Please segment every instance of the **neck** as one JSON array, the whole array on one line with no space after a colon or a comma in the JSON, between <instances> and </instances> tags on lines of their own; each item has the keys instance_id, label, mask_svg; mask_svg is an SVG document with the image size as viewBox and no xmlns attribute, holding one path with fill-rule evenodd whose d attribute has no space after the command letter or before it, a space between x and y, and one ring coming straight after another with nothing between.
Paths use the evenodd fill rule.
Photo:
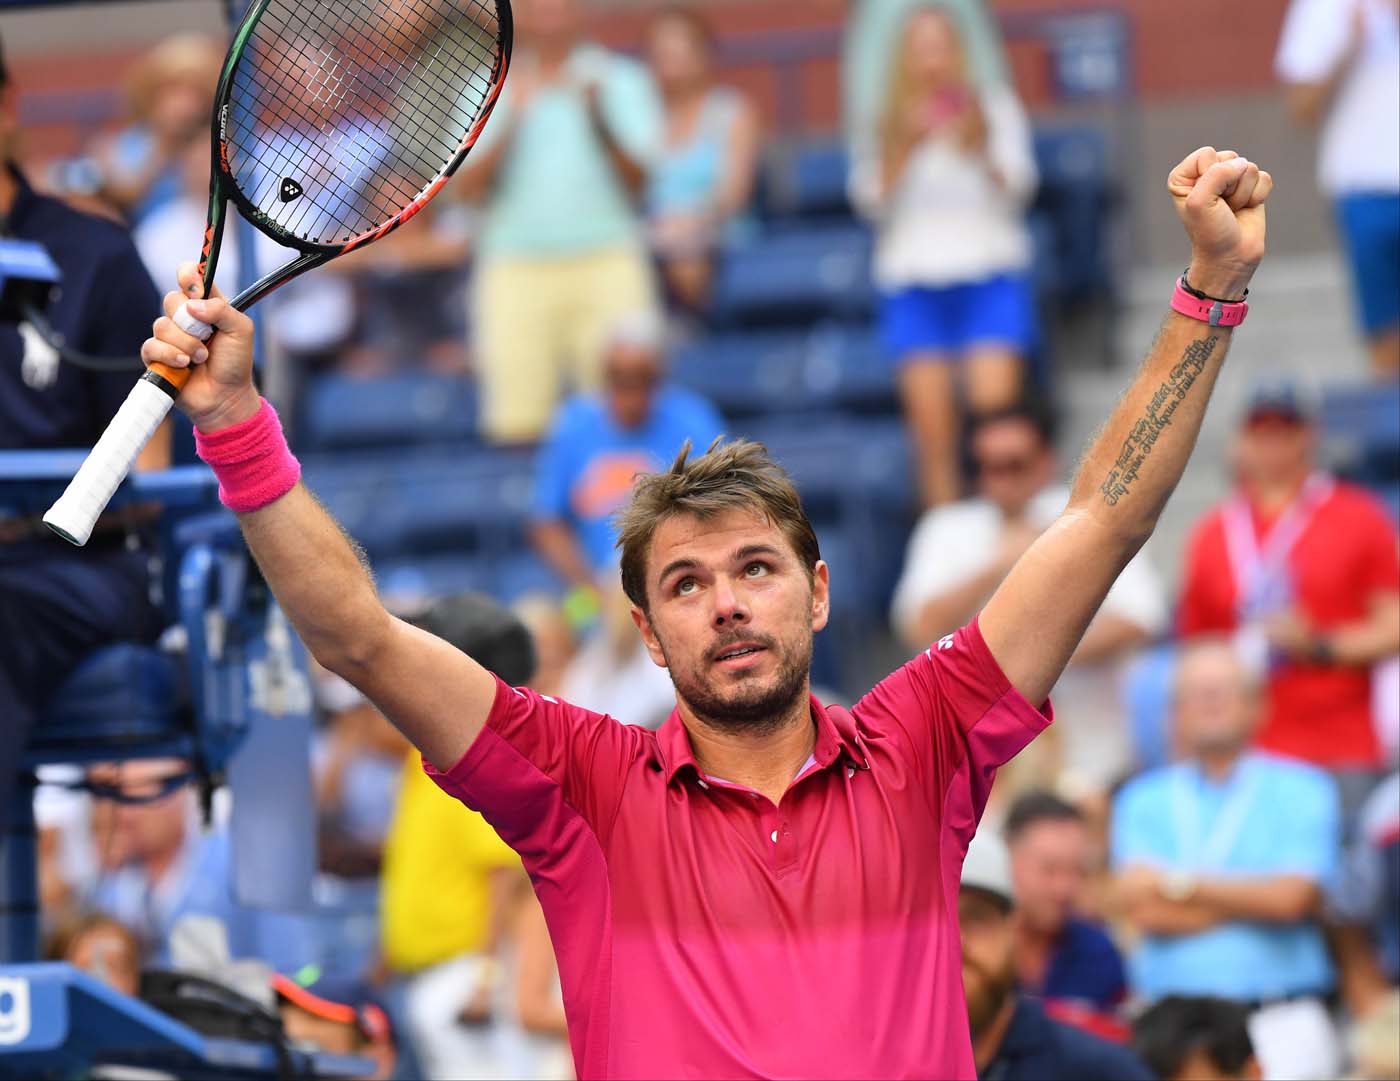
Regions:
<instances>
[{"instance_id":1,"label":"neck","mask_svg":"<svg viewBox=\"0 0 1400 1081\"><path fill-rule=\"evenodd\" d=\"M996 1015L983 1029L972 1036L975 1065L979 1074L983 1073L995 1058L1005 1037L1016 1008L1017 998L1015 994L1009 994Z\"/></svg>"},{"instance_id":2,"label":"neck","mask_svg":"<svg viewBox=\"0 0 1400 1081\"><path fill-rule=\"evenodd\" d=\"M689 736L694 756L702 773L751 788L768 797L775 805L814 750L816 732L810 709L810 693L804 684L803 692L777 724L759 732L735 731L714 725L696 715L684 701L680 702L680 712Z\"/></svg>"},{"instance_id":3,"label":"neck","mask_svg":"<svg viewBox=\"0 0 1400 1081\"><path fill-rule=\"evenodd\" d=\"M1247 491L1250 499L1258 509L1266 514L1276 513L1295 499L1310 475L1310 470L1305 470L1279 477L1254 479L1247 484Z\"/></svg>"},{"instance_id":4,"label":"neck","mask_svg":"<svg viewBox=\"0 0 1400 1081\"><path fill-rule=\"evenodd\" d=\"M1215 749L1201 752L1198 759L1203 773L1213 781L1223 781L1229 776L1241 756L1243 748L1238 746L1226 749Z\"/></svg>"}]
</instances>

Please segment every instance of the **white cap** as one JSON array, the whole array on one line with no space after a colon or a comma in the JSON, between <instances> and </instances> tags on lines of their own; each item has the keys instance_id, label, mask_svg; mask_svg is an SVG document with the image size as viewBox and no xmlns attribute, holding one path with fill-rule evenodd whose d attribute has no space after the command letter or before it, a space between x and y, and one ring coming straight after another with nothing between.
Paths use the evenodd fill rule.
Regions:
<instances>
[{"instance_id":1,"label":"white cap","mask_svg":"<svg viewBox=\"0 0 1400 1081\"><path fill-rule=\"evenodd\" d=\"M1005 844L995 831L986 829L976 832L969 847L962 867L961 886L980 889L998 895L1009 903L1014 904L1009 855Z\"/></svg>"},{"instance_id":2,"label":"white cap","mask_svg":"<svg viewBox=\"0 0 1400 1081\"><path fill-rule=\"evenodd\" d=\"M621 315L610 323L605 338L605 349L628 348L651 353L660 356L667 350L667 330L664 318L652 308L639 308Z\"/></svg>"}]
</instances>

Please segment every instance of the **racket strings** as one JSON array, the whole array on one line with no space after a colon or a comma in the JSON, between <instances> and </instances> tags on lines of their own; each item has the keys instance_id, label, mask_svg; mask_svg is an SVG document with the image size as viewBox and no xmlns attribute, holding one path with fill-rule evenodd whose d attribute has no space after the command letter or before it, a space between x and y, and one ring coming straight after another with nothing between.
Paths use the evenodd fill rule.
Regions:
<instances>
[{"instance_id":1,"label":"racket strings","mask_svg":"<svg viewBox=\"0 0 1400 1081\"><path fill-rule=\"evenodd\" d=\"M449 165L490 99L502 48L495 2L477 0L272 0L255 26L233 79L225 138L230 174L241 192L276 228L306 241L337 246L388 221L414 201Z\"/></svg>"}]
</instances>

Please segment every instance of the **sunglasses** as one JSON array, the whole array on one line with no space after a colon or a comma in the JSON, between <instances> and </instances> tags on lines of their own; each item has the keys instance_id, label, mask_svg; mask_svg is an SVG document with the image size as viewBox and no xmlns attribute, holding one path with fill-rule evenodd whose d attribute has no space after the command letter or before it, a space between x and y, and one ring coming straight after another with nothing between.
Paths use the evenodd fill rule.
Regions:
<instances>
[{"instance_id":1,"label":"sunglasses","mask_svg":"<svg viewBox=\"0 0 1400 1081\"><path fill-rule=\"evenodd\" d=\"M988 476L1005 476L1009 477L1022 475L1029 471L1034 465L1034 460L1029 457L1019 456L998 458L982 458L977 460L978 471L982 474Z\"/></svg>"},{"instance_id":2,"label":"sunglasses","mask_svg":"<svg viewBox=\"0 0 1400 1081\"><path fill-rule=\"evenodd\" d=\"M1246 419L1244 427L1249 431L1279 431L1284 430L1295 431L1306 426L1306 422L1304 418L1295 413L1283 411L1264 411L1253 414Z\"/></svg>"}]
</instances>

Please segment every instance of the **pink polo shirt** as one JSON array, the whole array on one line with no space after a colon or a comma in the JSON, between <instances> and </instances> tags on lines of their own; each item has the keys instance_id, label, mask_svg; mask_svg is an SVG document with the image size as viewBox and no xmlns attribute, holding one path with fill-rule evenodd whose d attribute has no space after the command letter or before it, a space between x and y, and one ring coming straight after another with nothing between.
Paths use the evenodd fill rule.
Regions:
<instances>
[{"instance_id":1,"label":"pink polo shirt","mask_svg":"<svg viewBox=\"0 0 1400 1081\"><path fill-rule=\"evenodd\" d=\"M700 776L678 713L655 734L502 682L485 729L446 775L427 767L443 789L482 813L523 859L541 901L555 946L576 1067L580 1078L975 1077L963 994L956 901L962 862L996 771L1050 722L1051 711L1037 711L1008 684L974 622L884 679L850 711L811 701L817 735L814 757L776 806L753 790Z\"/></svg>"}]
</instances>

